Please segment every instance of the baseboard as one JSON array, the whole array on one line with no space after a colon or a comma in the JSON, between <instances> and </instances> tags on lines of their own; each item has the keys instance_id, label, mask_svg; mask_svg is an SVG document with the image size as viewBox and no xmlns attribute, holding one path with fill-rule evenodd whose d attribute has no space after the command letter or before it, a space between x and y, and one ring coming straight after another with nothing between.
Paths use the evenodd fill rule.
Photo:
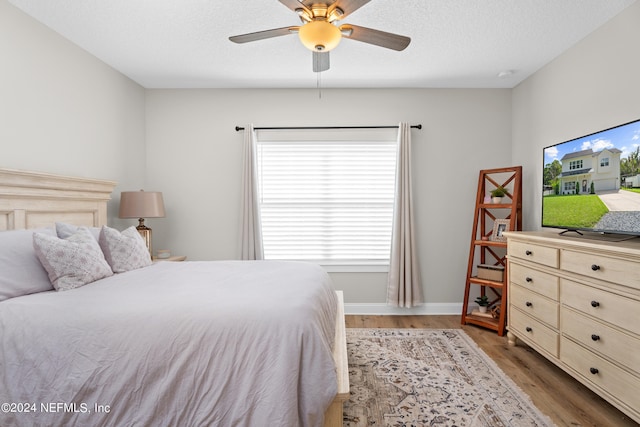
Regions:
<instances>
[{"instance_id":1,"label":"baseboard","mask_svg":"<svg viewBox=\"0 0 640 427\"><path fill-rule=\"evenodd\" d=\"M405 308L395 307L382 303L344 303L345 315L461 315L462 303L428 303L410 308Z\"/></svg>"}]
</instances>

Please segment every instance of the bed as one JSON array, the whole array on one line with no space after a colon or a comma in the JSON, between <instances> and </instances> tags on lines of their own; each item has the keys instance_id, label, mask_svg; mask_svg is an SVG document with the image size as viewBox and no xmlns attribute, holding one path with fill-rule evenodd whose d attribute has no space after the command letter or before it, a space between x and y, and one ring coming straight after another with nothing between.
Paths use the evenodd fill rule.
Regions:
<instances>
[{"instance_id":1,"label":"bed","mask_svg":"<svg viewBox=\"0 0 640 427\"><path fill-rule=\"evenodd\" d=\"M137 425L225 426L229 425L342 426L342 404L349 394L342 294L333 290L327 274L318 267L307 263L259 261L219 261L211 262L161 262L100 278L76 289L59 292L35 288L25 295L13 294L4 277L0 282L0 426L106 426ZM106 224L107 207L115 182L0 169L0 233L1 251L12 253L0 258L18 254L21 245L5 244L34 230L45 235L56 222L88 227L94 233ZM16 273L22 282L37 282L35 268L24 268Z\"/></svg>"}]
</instances>

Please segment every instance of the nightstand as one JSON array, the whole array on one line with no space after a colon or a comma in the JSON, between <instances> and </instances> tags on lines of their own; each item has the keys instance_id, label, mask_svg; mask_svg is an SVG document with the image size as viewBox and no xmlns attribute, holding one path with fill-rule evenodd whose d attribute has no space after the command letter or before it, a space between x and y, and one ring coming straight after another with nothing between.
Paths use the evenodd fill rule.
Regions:
<instances>
[{"instance_id":1,"label":"nightstand","mask_svg":"<svg viewBox=\"0 0 640 427\"><path fill-rule=\"evenodd\" d=\"M159 258L154 256L152 259L153 262L158 262L165 261L178 262L185 261L187 257L188 256L171 256L167 258Z\"/></svg>"}]
</instances>

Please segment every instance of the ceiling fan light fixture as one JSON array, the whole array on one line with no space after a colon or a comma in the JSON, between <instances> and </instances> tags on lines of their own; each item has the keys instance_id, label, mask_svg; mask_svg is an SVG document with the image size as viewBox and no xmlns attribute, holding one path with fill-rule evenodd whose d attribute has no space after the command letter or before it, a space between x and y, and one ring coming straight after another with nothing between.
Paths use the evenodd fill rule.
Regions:
<instances>
[{"instance_id":1,"label":"ceiling fan light fixture","mask_svg":"<svg viewBox=\"0 0 640 427\"><path fill-rule=\"evenodd\" d=\"M295 10L295 11L299 16L303 22L308 22L312 21L312 17L309 14L306 9L300 8L299 8Z\"/></svg>"},{"instance_id":2,"label":"ceiling fan light fixture","mask_svg":"<svg viewBox=\"0 0 640 427\"><path fill-rule=\"evenodd\" d=\"M328 19L327 17L328 22L332 22L338 20L339 20L343 17L344 13L344 11L338 7L334 7L328 14Z\"/></svg>"},{"instance_id":3,"label":"ceiling fan light fixture","mask_svg":"<svg viewBox=\"0 0 640 427\"><path fill-rule=\"evenodd\" d=\"M342 35L348 37L350 37L353 33L353 28L347 25L342 25L339 29Z\"/></svg>"},{"instance_id":4,"label":"ceiling fan light fixture","mask_svg":"<svg viewBox=\"0 0 640 427\"><path fill-rule=\"evenodd\" d=\"M300 41L310 50L321 52L327 52L335 48L339 43L342 36L340 31L335 25L323 20L316 20L305 24L300 27L298 33Z\"/></svg>"}]
</instances>

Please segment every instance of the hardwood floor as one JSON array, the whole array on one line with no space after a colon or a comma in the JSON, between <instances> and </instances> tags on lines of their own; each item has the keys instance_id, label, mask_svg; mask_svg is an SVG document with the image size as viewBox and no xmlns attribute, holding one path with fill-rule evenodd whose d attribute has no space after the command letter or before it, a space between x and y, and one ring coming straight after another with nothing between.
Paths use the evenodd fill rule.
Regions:
<instances>
[{"instance_id":1,"label":"hardwood floor","mask_svg":"<svg viewBox=\"0 0 640 427\"><path fill-rule=\"evenodd\" d=\"M531 399L538 408L555 422L557 426L627 427L640 425L621 412L524 344L520 343L515 347L508 346L506 337L499 337L495 332L470 325L460 326L460 316L380 316L346 315L346 328L416 328L453 329L462 328Z\"/></svg>"}]
</instances>

